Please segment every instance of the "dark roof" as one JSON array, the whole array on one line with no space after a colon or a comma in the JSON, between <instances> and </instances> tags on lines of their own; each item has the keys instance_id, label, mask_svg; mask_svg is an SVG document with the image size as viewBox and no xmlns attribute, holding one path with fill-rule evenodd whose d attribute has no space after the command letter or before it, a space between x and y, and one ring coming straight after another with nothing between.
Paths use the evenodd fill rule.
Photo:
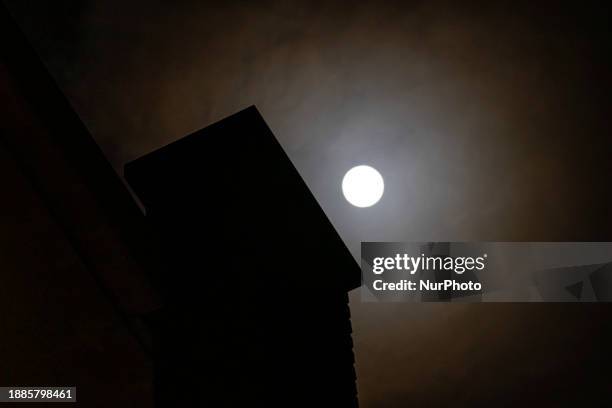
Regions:
<instances>
[{"instance_id":1,"label":"dark roof","mask_svg":"<svg viewBox=\"0 0 612 408\"><path fill-rule=\"evenodd\" d=\"M279 262L299 276L300 286L323 290L329 288L348 290L360 285L360 273L357 264L285 152L255 107L252 106L125 165L125 177L150 214L162 214L166 217L172 217L176 235L191 235L191 239L197 240L223 237L247 252L266 253L271 262Z\"/></svg>"}]
</instances>

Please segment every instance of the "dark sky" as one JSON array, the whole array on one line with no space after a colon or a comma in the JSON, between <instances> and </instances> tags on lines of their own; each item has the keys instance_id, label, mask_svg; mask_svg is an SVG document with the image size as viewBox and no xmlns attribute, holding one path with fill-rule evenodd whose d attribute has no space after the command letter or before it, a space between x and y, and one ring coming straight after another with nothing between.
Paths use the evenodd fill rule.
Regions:
<instances>
[{"instance_id":1,"label":"dark sky","mask_svg":"<svg viewBox=\"0 0 612 408\"><path fill-rule=\"evenodd\" d=\"M594 4L564 8L552 2L484 2L464 7L453 1L392 2L288 1L271 2L131 1L14 1L7 2L86 125L119 173L124 163L252 104L257 106L355 256L361 241L496 240L503 241L610 240L612 236L609 184L611 144L608 14ZM361 400L364 406L395 406L406 398L426 402L428 392L454 393L477 372L481 381L492 381L481 374L485 365L499 369L509 361L508 353L518 353L537 369L541 362L534 358L547 342L552 344L541 357L544 362L559 358L564 348L582 341L573 330L553 325L565 305L539 306L535 312L523 305L364 305L354 296L352 305ZM355 209L345 202L340 191L341 176L353 165L366 163L379 169L386 181L386 195L371 209ZM533 344L518 346L509 341L551 324L554 328L540 329ZM439 390L440 377L456 386ZM502 384L491 383L491 393L504 389ZM574 310L569 314L579 322L584 316ZM323 271L312 271L318 279Z\"/></svg>"}]
</instances>

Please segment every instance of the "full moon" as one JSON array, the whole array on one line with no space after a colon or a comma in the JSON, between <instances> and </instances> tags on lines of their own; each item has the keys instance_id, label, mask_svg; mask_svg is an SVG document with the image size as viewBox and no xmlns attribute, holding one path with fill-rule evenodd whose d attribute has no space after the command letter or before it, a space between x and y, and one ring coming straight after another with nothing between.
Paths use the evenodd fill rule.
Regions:
<instances>
[{"instance_id":1,"label":"full moon","mask_svg":"<svg viewBox=\"0 0 612 408\"><path fill-rule=\"evenodd\" d=\"M342 191L344 196L349 203L357 207L369 207L377 203L383 195L384 189L384 182L380 173L372 167L365 165L361 165L352 168L346 173L342 181Z\"/></svg>"}]
</instances>

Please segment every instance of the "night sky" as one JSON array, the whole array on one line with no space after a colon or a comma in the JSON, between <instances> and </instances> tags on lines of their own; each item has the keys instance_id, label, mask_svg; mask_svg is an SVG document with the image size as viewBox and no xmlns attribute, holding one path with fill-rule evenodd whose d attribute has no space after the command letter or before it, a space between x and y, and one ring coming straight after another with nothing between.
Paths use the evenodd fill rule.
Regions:
<instances>
[{"instance_id":1,"label":"night sky","mask_svg":"<svg viewBox=\"0 0 612 408\"><path fill-rule=\"evenodd\" d=\"M120 174L124 163L255 103L355 257L361 241L579 241L612 240L612 217L609 184L611 153L609 15L594 4L563 8L555 3L485 2L460 7L456 1L389 2L289 1L276 2L124 1L10 1L6 2L107 157ZM370 407L431 403L451 398L460 406L480 391L483 401L497 401L500 393L530 392L543 377L550 378L541 388L563 395L564 381L556 382L558 367L571 371L589 358L588 341L603 329L596 323L606 315L608 306L528 305L361 304L357 293L351 301L361 404ZM377 167L387 184L381 203L365 210L350 206L341 195L340 184L343 173L358 163ZM334 271L314 270L314 280Z\"/></svg>"}]
</instances>

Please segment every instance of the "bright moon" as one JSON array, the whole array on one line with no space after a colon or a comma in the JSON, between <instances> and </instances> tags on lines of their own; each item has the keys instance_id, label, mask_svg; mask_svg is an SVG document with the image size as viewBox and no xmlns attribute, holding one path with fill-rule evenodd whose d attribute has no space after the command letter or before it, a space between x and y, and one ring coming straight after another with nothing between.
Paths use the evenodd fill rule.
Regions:
<instances>
[{"instance_id":1,"label":"bright moon","mask_svg":"<svg viewBox=\"0 0 612 408\"><path fill-rule=\"evenodd\" d=\"M351 168L345 175L342 181L342 191L344 196L348 202L357 207L369 207L377 203L383 195L384 189L384 182L380 173L375 169L366 165L361 165Z\"/></svg>"}]
</instances>

